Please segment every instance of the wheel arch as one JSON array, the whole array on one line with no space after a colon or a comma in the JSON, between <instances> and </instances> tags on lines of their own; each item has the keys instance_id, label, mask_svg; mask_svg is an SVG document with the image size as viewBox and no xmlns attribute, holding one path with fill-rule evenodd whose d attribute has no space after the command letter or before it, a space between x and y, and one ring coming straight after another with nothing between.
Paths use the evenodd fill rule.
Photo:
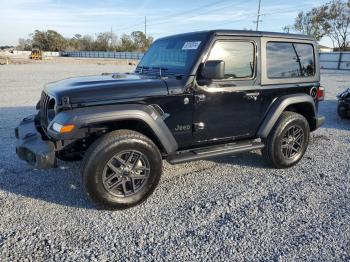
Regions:
<instances>
[{"instance_id":1,"label":"wheel arch","mask_svg":"<svg viewBox=\"0 0 350 262\"><path fill-rule=\"evenodd\" d=\"M304 94L294 94L292 95L283 96L279 98L274 102L265 116L257 132L257 136L261 138L267 138L267 137L281 115L285 111L292 111L300 114L304 116L307 120L309 124L311 132L317 128L316 123L316 108L315 103L312 97L308 95Z\"/></svg>"},{"instance_id":2,"label":"wheel arch","mask_svg":"<svg viewBox=\"0 0 350 262\"><path fill-rule=\"evenodd\" d=\"M165 154L169 153L168 150L160 140L153 129L144 120L135 118L130 119L128 118L124 118L126 119L121 119L103 122L92 124L90 127L95 129L96 127L97 130L101 128L107 128L108 132L111 132L117 130L126 129L138 132L144 135L154 142L155 145L157 146L161 153L165 153Z\"/></svg>"},{"instance_id":3,"label":"wheel arch","mask_svg":"<svg viewBox=\"0 0 350 262\"><path fill-rule=\"evenodd\" d=\"M164 153L168 154L176 151L178 147L177 143L169 129L165 123L160 113L151 106L136 104L124 104L120 105L113 105L93 107L80 108L62 112L56 115L56 116L50 124L48 128L49 135L58 140L68 140L85 138L88 133L102 128L103 127L108 127L108 131L111 131L119 129L130 129L141 133L149 137L158 147ZM54 122L64 125L65 124L74 124L76 127L72 133L64 134L60 134L52 130L52 126Z\"/></svg>"},{"instance_id":4,"label":"wheel arch","mask_svg":"<svg viewBox=\"0 0 350 262\"><path fill-rule=\"evenodd\" d=\"M289 111L297 113L305 117L308 122L311 131L313 131L315 129L314 122L315 113L313 108L311 104L307 102L300 102L302 103L297 103L287 106L284 111Z\"/></svg>"}]
</instances>

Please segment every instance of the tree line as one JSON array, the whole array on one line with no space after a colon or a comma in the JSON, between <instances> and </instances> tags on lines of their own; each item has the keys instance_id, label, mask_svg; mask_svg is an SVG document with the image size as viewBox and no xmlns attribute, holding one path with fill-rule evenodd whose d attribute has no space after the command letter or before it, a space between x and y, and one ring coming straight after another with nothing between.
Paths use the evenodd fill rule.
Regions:
<instances>
[{"instance_id":1,"label":"tree line","mask_svg":"<svg viewBox=\"0 0 350 262\"><path fill-rule=\"evenodd\" d=\"M114 32L104 32L100 33L95 37L88 35L75 34L73 38L67 38L53 30L44 31L36 30L26 39L22 38L19 39L17 49L22 50L29 51L35 48L45 51L109 51L132 52L134 51L145 52L149 47L153 41L153 37L147 36L141 31L133 31L130 35L124 34L119 38Z\"/></svg>"},{"instance_id":2,"label":"tree line","mask_svg":"<svg viewBox=\"0 0 350 262\"><path fill-rule=\"evenodd\" d=\"M282 29L286 32L295 31L312 36L318 41L327 35L332 40L333 44L338 50L343 51L350 49L350 0L346 2L335 0L305 12L303 11L298 14L293 25L287 26Z\"/></svg>"}]
</instances>

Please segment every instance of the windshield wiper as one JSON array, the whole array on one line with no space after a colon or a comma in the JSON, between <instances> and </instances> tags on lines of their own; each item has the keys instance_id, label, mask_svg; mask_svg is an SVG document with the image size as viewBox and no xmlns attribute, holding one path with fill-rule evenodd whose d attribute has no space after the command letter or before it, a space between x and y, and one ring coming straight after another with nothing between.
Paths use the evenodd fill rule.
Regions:
<instances>
[{"instance_id":1,"label":"windshield wiper","mask_svg":"<svg viewBox=\"0 0 350 262\"><path fill-rule=\"evenodd\" d=\"M159 67L151 67L151 71L153 69L158 69L159 71L159 77L160 77L164 76L162 74L163 71L167 71L168 69L169 68Z\"/></svg>"},{"instance_id":2,"label":"windshield wiper","mask_svg":"<svg viewBox=\"0 0 350 262\"><path fill-rule=\"evenodd\" d=\"M136 72L141 74L144 73L144 69L148 70L149 69L151 68L147 66L139 66L135 69L138 71Z\"/></svg>"},{"instance_id":3,"label":"windshield wiper","mask_svg":"<svg viewBox=\"0 0 350 262\"><path fill-rule=\"evenodd\" d=\"M176 73L172 72L168 72L169 70L169 68L162 67L156 66L138 66L136 69L137 73L144 74L150 73L154 73L157 71L158 74L157 74L159 78L165 77L165 70L166 72L167 70L166 75L172 75L176 77L177 78L182 78L183 74Z\"/></svg>"}]
</instances>

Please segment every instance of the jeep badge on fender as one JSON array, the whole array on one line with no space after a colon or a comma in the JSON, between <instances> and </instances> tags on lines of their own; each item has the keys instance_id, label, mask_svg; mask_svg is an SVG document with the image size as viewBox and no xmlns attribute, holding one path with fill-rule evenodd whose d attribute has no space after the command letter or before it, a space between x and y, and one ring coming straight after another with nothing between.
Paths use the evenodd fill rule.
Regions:
<instances>
[{"instance_id":1,"label":"jeep badge on fender","mask_svg":"<svg viewBox=\"0 0 350 262\"><path fill-rule=\"evenodd\" d=\"M25 118L15 130L17 140L16 151L19 157L40 170L57 166L57 159L68 161L82 160L81 167L82 182L88 196L98 205L110 209L123 209L139 204L152 194L160 180L163 159L172 164L257 150L262 150L264 157L274 168L288 168L298 163L308 147L310 133L322 125L326 119L317 113L319 101L323 100L324 90L320 86L320 72L317 42L309 36L266 32L223 30L215 30L175 35L155 40L132 74L105 74L98 76L71 78L46 85L37 106L37 114Z\"/></svg>"}]
</instances>

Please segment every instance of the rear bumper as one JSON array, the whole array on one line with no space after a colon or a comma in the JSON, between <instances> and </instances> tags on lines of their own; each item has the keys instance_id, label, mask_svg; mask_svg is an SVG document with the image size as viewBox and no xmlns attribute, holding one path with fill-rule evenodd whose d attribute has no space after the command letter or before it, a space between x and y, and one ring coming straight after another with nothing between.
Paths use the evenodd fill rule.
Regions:
<instances>
[{"instance_id":1,"label":"rear bumper","mask_svg":"<svg viewBox=\"0 0 350 262\"><path fill-rule=\"evenodd\" d=\"M41 135L37 129L35 125L35 116L33 115L22 120L20 124L15 130L15 134L17 139L16 148L16 152L20 159L24 160L36 168L41 169L46 169L54 167L56 164L55 148L54 144L50 141L44 141Z\"/></svg>"},{"instance_id":2,"label":"rear bumper","mask_svg":"<svg viewBox=\"0 0 350 262\"><path fill-rule=\"evenodd\" d=\"M323 116L318 116L314 118L315 124L315 130L317 129L325 123L326 118Z\"/></svg>"}]
</instances>

